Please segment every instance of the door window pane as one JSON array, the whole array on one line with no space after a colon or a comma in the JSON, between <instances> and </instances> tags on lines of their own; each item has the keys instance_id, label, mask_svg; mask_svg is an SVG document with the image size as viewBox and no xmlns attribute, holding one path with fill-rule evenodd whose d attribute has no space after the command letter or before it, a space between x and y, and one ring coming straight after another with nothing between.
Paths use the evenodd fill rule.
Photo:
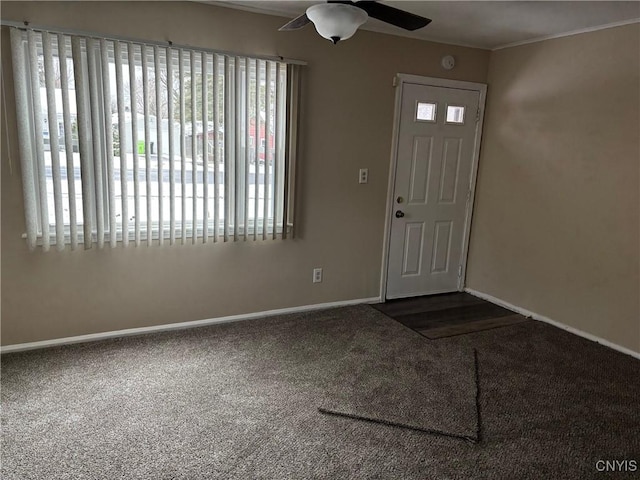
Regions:
<instances>
[{"instance_id":1,"label":"door window pane","mask_svg":"<svg viewBox=\"0 0 640 480\"><path fill-rule=\"evenodd\" d=\"M447 108L446 123L457 124L463 124L464 122L465 106L456 106L448 105Z\"/></svg>"},{"instance_id":2,"label":"door window pane","mask_svg":"<svg viewBox=\"0 0 640 480\"><path fill-rule=\"evenodd\" d=\"M436 120L436 103L418 102L416 116L416 120L421 121L428 121L432 122Z\"/></svg>"}]
</instances>

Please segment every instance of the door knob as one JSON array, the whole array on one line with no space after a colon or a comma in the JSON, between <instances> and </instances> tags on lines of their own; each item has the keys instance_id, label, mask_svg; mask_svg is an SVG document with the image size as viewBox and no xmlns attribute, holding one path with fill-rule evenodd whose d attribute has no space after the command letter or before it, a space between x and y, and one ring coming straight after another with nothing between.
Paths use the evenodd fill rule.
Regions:
<instances>
[{"instance_id":1,"label":"door knob","mask_svg":"<svg viewBox=\"0 0 640 480\"><path fill-rule=\"evenodd\" d=\"M401 218L405 216L404 212L403 212L399 210L395 212L396 219L397 218Z\"/></svg>"}]
</instances>

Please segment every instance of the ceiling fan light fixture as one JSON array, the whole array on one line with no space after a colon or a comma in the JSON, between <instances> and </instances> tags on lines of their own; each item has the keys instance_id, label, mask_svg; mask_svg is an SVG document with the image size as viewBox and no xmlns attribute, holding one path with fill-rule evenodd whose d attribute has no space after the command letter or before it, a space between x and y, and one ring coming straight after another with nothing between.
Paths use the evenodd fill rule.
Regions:
<instances>
[{"instance_id":1,"label":"ceiling fan light fixture","mask_svg":"<svg viewBox=\"0 0 640 480\"><path fill-rule=\"evenodd\" d=\"M354 35L359 26L366 22L368 16L366 12L362 9L352 5L336 3L326 3L312 6L307 9L306 13L308 18L313 22L318 34L334 43L334 44L341 40L346 40Z\"/></svg>"}]
</instances>

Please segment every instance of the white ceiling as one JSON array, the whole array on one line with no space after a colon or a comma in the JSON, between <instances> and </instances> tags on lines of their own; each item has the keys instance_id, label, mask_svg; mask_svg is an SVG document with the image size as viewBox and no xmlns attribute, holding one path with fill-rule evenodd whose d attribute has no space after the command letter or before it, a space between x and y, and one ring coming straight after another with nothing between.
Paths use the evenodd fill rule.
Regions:
<instances>
[{"instance_id":1,"label":"white ceiling","mask_svg":"<svg viewBox=\"0 0 640 480\"><path fill-rule=\"evenodd\" d=\"M383 1L383 3L433 19L432 23L415 32L408 32L371 18L361 29L445 43L491 49L572 33L640 20L640 1ZM283 23L305 12L307 7L320 2L289 0L280 1L262 0L233 0L229 1L205 1L207 3L283 17ZM297 35L293 32L281 32L285 35ZM310 25L304 28L314 28Z\"/></svg>"}]
</instances>

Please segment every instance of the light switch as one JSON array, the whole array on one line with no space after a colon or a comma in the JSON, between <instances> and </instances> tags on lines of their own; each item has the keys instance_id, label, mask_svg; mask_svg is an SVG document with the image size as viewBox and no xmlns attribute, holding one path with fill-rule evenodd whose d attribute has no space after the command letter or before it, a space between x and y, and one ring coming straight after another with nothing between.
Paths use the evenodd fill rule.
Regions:
<instances>
[{"instance_id":1,"label":"light switch","mask_svg":"<svg viewBox=\"0 0 640 480\"><path fill-rule=\"evenodd\" d=\"M368 170L367 168L363 168L359 170L359 182L360 184L364 184L368 183Z\"/></svg>"}]
</instances>

